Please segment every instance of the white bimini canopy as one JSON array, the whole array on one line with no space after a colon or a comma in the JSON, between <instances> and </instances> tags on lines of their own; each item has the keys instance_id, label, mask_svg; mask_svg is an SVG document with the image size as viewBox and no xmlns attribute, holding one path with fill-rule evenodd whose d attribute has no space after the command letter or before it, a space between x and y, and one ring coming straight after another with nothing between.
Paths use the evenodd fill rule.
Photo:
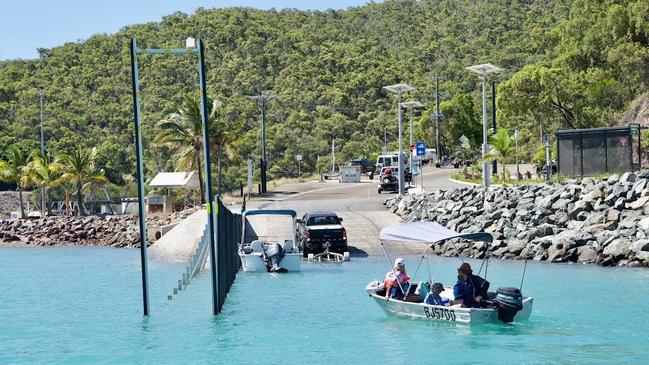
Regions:
<instances>
[{"instance_id":1,"label":"white bimini canopy","mask_svg":"<svg viewBox=\"0 0 649 365\"><path fill-rule=\"evenodd\" d=\"M459 233L446 228L436 223L430 222L411 222L407 223L397 224L386 227L380 231L379 238L386 241L412 242L425 243L431 244L455 238L459 238L476 241L481 241L491 243L493 240L492 234L486 232L464 233Z\"/></svg>"}]
</instances>

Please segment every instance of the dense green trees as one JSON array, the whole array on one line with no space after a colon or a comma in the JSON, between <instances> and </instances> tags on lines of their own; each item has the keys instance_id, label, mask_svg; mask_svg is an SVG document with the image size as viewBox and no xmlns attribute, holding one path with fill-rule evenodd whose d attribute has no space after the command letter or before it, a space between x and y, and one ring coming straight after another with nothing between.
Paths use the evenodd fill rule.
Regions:
<instances>
[{"instance_id":1,"label":"dense green trees","mask_svg":"<svg viewBox=\"0 0 649 365\"><path fill-rule=\"evenodd\" d=\"M244 159L251 158L258 162L261 154L258 105L244 97L267 90L279 97L270 104L267 117L271 177L292 176L297 172L296 153L304 156L302 171L315 171L318 158L330 155L331 138L336 138L338 160L378 153L386 131L388 142L394 145L397 129L394 97L383 92L382 86L398 82L409 82L418 89L404 99L422 100L427 107L417 119L416 134L430 145L435 144L432 119L434 83L427 78L440 73L450 79L442 83L442 139L447 153L454 150L462 133L476 146L481 144L479 80L463 68L476 63L490 62L506 68L499 76L499 125L522 130L525 151L534 151L539 127L551 132L558 127L590 127L616 123L620 112L649 86L649 9L646 0L476 0L423 1L405 0L376 3L341 11L254 10L249 8L199 9L192 16L176 12L155 23L128 26L113 35L95 35L84 41L41 50L39 60L0 61L0 152L15 144L25 153L38 146L38 87L43 86L46 95L45 124L48 151L54 155L80 147L98 147L96 164L105 170L109 181L120 184L124 175L133 174L133 137L128 40L136 36L141 47L179 47L187 36L202 37L206 44L208 94L221 103L215 119L229 153L224 153L224 183L228 189L245 179ZM144 141L148 166L161 166L168 171L179 167L173 151L156 149L153 142L165 131L157 122L180 108L186 95L195 94L198 82L195 57L141 56L140 67Z\"/></svg>"},{"instance_id":2,"label":"dense green trees","mask_svg":"<svg viewBox=\"0 0 649 365\"><path fill-rule=\"evenodd\" d=\"M0 181L16 184L19 193L21 217L26 217L23 204L23 191L27 183L27 174L24 172L28 162L27 156L16 146L12 146L7 149L7 155L6 160L0 160Z\"/></svg>"}]
</instances>

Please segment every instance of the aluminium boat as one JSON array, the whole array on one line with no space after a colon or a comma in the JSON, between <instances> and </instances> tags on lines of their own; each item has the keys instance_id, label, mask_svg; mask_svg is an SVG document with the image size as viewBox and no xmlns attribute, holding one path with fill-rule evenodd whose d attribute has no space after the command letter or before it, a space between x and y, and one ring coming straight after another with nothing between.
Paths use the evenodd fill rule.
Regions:
<instances>
[{"instance_id":1,"label":"aluminium boat","mask_svg":"<svg viewBox=\"0 0 649 365\"><path fill-rule=\"evenodd\" d=\"M411 222L388 226L381 231L379 236L388 264L392 268L391 261L385 248L384 242L425 243L427 247L422 254L416 271L411 280L412 284L404 290L408 292L400 299L386 298L383 281L374 280L367 284L365 289L369 296L388 314L413 319L453 322L469 324L521 321L529 318L532 312L533 298L522 296L520 288L505 287L498 289L495 293L489 292L483 306L479 308L470 308L457 305L448 306L432 305L424 303L424 299L432 282L414 282L418 270L429 251L436 243L456 239L460 239L485 242L486 253L484 260L488 260L489 245L493 240L491 234L486 232L470 233L458 233L432 222ZM453 300L453 287L445 287L440 296ZM402 293L405 288L401 287Z\"/></svg>"},{"instance_id":2,"label":"aluminium boat","mask_svg":"<svg viewBox=\"0 0 649 365\"><path fill-rule=\"evenodd\" d=\"M296 212L292 210L247 210L242 215L242 234L238 252L243 272L295 272L301 270L302 254L298 245L296 245Z\"/></svg>"}]
</instances>

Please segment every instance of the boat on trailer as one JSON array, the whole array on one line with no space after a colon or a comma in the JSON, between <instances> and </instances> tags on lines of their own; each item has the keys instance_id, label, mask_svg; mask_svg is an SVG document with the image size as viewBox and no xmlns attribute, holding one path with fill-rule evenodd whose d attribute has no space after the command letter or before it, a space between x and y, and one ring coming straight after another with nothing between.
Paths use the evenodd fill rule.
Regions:
<instances>
[{"instance_id":1,"label":"boat on trailer","mask_svg":"<svg viewBox=\"0 0 649 365\"><path fill-rule=\"evenodd\" d=\"M381 231L379 236L382 248L391 267L391 261L383 243L390 241L408 243L426 243L426 248L422 254L412 279L402 299L386 298L386 291L382 281L374 280L367 284L365 289L368 294L387 314L414 319L419 319L463 323L470 324L520 321L528 319L531 315L533 304L533 298L522 296L520 288L507 287L499 289L494 293L488 291L485 305L479 308L471 308L458 305L446 306L426 304L424 300L432 282L414 282L418 270L430 249L437 243L449 240L460 239L485 242L486 254L483 263L488 261L489 246L493 240L491 234L486 232L468 233L458 233L432 222L411 222L388 226ZM453 287L446 287L439 296L454 300ZM405 289L399 285L403 294ZM397 273L392 269L395 278ZM459 253L455 248L456 253L461 257Z\"/></svg>"},{"instance_id":2,"label":"boat on trailer","mask_svg":"<svg viewBox=\"0 0 649 365\"><path fill-rule=\"evenodd\" d=\"M242 213L242 234L238 252L241 262L242 270L246 272L295 272L301 270L302 255L299 245L296 245L296 212L292 210L248 210Z\"/></svg>"}]
</instances>

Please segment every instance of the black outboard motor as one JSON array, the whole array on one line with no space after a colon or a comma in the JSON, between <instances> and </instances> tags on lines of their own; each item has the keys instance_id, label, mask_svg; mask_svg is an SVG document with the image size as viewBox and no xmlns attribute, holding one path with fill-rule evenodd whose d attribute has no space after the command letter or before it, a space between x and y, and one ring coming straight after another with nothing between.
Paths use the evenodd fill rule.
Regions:
<instances>
[{"instance_id":1,"label":"black outboard motor","mask_svg":"<svg viewBox=\"0 0 649 365\"><path fill-rule=\"evenodd\" d=\"M508 287L504 288L498 288L494 302L495 307L498 311L498 317L502 322L507 323L513 322L515 316L522 308L522 296L521 291L517 288Z\"/></svg>"},{"instance_id":2,"label":"black outboard motor","mask_svg":"<svg viewBox=\"0 0 649 365\"><path fill-rule=\"evenodd\" d=\"M281 272L286 270L280 267L279 264L283 258L285 254L284 250L279 243L271 243L266 246L265 251L265 259L268 271L271 272Z\"/></svg>"}]
</instances>

